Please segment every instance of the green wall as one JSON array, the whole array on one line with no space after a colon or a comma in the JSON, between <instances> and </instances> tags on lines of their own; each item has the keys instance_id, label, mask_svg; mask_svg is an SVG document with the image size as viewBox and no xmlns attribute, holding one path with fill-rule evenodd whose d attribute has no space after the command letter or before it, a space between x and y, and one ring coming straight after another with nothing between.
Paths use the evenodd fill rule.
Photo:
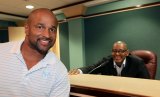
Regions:
<instances>
[{"instance_id":1,"label":"green wall","mask_svg":"<svg viewBox=\"0 0 160 97\"><path fill-rule=\"evenodd\" d=\"M85 43L84 38L84 19L80 18L76 19L74 19L70 21L62 23L61 22L59 26L60 30L60 54L62 62L65 64L68 70L75 68L84 66L85 64L85 48L84 41Z\"/></svg>"},{"instance_id":2,"label":"green wall","mask_svg":"<svg viewBox=\"0 0 160 97\"><path fill-rule=\"evenodd\" d=\"M76 68L77 68L77 66L81 67L84 66L85 62L85 52L84 48L85 50L84 43L84 19L80 18L76 19L74 19L68 22L69 32L69 51L70 57L69 55L70 59L70 67L71 69Z\"/></svg>"},{"instance_id":3,"label":"green wall","mask_svg":"<svg viewBox=\"0 0 160 97\"><path fill-rule=\"evenodd\" d=\"M8 27L11 26L17 26L15 22L9 21L0 20L0 43L7 42L9 41L8 31Z\"/></svg>"},{"instance_id":4,"label":"green wall","mask_svg":"<svg viewBox=\"0 0 160 97\"><path fill-rule=\"evenodd\" d=\"M8 29L0 29L0 43L8 42L9 40L8 33Z\"/></svg>"},{"instance_id":5,"label":"green wall","mask_svg":"<svg viewBox=\"0 0 160 97\"><path fill-rule=\"evenodd\" d=\"M66 22L64 23L60 23L59 26L59 30L60 34L59 32L60 46L60 58L63 63L64 63L68 70L70 69L69 63L70 65L69 60L69 36L68 27L68 23Z\"/></svg>"}]
</instances>

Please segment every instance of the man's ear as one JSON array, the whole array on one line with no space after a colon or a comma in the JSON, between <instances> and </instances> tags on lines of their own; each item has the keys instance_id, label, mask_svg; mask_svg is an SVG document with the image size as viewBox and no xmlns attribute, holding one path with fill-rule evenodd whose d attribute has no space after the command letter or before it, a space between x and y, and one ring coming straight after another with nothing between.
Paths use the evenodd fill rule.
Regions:
<instances>
[{"instance_id":1,"label":"man's ear","mask_svg":"<svg viewBox=\"0 0 160 97\"><path fill-rule=\"evenodd\" d=\"M130 52L129 51L128 49L126 52L126 56L128 56Z\"/></svg>"},{"instance_id":2,"label":"man's ear","mask_svg":"<svg viewBox=\"0 0 160 97\"><path fill-rule=\"evenodd\" d=\"M27 23L26 23L24 27L25 27L25 34L28 35L29 35L29 27Z\"/></svg>"}]
</instances>

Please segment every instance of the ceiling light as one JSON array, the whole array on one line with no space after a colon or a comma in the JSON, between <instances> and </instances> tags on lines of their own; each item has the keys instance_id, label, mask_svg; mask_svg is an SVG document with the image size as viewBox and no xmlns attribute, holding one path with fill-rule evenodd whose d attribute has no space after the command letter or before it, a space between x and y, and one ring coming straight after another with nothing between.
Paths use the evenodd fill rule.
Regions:
<instances>
[{"instance_id":1,"label":"ceiling light","mask_svg":"<svg viewBox=\"0 0 160 97\"><path fill-rule=\"evenodd\" d=\"M35 7L31 5L27 5L26 8L29 9L33 9Z\"/></svg>"},{"instance_id":2,"label":"ceiling light","mask_svg":"<svg viewBox=\"0 0 160 97\"><path fill-rule=\"evenodd\" d=\"M141 7L141 5L136 5L136 7Z\"/></svg>"}]
</instances>

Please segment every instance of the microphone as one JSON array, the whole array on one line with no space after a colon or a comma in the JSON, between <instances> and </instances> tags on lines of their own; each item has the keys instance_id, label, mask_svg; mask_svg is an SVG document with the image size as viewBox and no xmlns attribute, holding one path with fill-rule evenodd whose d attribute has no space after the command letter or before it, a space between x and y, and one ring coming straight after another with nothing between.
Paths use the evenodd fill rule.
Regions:
<instances>
[{"instance_id":1,"label":"microphone","mask_svg":"<svg viewBox=\"0 0 160 97\"><path fill-rule=\"evenodd\" d=\"M94 71L106 65L107 62L108 64L109 60L107 60L105 61L95 68L93 69L89 72L87 73L90 74L94 72Z\"/></svg>"}]
</instances>

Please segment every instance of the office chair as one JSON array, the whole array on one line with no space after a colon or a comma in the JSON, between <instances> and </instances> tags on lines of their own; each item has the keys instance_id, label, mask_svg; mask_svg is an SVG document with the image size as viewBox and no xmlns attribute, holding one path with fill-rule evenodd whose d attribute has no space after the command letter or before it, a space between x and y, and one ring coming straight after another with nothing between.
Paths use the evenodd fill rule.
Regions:
<instances>
[{"instance_id":1,"label":"office chair","mask_svg":"<svg viewBox=\"0 0 160 97\"><path fill-rule=\"evenodd\" d=\"M157 56L154 52L147 50L134 50L130 52L130 53L139 57L143 59L146 66L149 72L150 76L151 79L155 79L157 66Z\"/></svg>"}]
</instances>

